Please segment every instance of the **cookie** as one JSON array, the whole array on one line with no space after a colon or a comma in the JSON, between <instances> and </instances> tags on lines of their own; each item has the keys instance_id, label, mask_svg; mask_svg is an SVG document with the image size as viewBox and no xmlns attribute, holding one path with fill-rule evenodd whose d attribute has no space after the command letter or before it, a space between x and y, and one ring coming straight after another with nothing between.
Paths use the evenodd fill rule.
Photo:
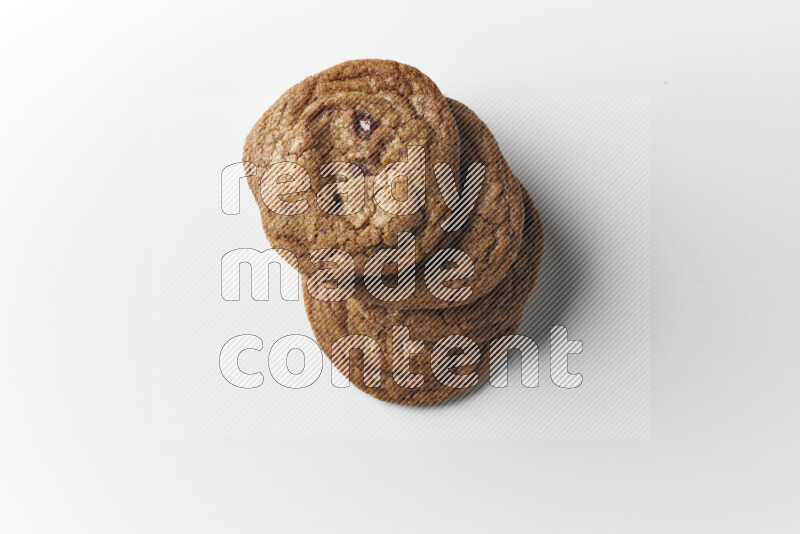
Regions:
<instances>
[{"instance_id":1,"label":"cookie","mask_svg":"<svg viewBox=\"0 0 800 534\"><path fill-rule=\"evenodd\" d=\"M340 249L353 257L357 277L362 272L368 258L376 251L397 245L398 236L403 232L413 233L420 255L426 255L444 236L442 222L450 212L436 186L433 164L441 162L458 167L460 143L455 121L445 99L435 84L420 71L410 66L387 60L355 60L340 64L307 78L288 90L264 113L247 136L244 148L244 159L258 166L258 174L247 179L260 208L263 228L272 248L288 250L297 258L299 271L305 275L317 269L311 252L320 249Z\"/></svg>"},{"instance_id":2,"label":"cookie","mask_svg":"<svg viewBox=\"0 0 800 534\"><path fill-rule=\"evenodd\" d=\"M459 131L461 148L459 176L462 189L471 180L475 181L476 164L483 165L483 178L480 187L474 206L467 216L451 222L461 226L452 245L443 242L434 252L415 266L414 290L407 299L387 301L379 291L369 289L363 279L357 286L355 297L363 303L377 303L392 309L438 309L469 304L488 293L501 281L517 256L522 238L524 211L519 182L513 174L490 130L472 110L462 103L448 97L447 101ZM473 267L473 273L468 277L439 284L442 275L447 275L447 270L437 270L442 261L454 258L444 250L448 245L457 250L456 254L468 257ZM399 282L398 275L383 277L382 284L395 287ZM470 196L465 190L463 196Z\"/></svg>"},{"instance_id":3,"label":"cookie","mask_svg":"<svg viewBox=\"0 0 800 534\"><path fill-rule=\"evenodd\" d=\"M449 362L434 357L436 343L448 336L467 336L476 344L480 354L479 362L459 367L458 377L464 377L472 387L489 371L489 349L492 339L515 333L520 323L524 306L535 285L541 263L543 248L543 231L541 221L529 195L522 190L525 218L522 242L518 256L501 282L488 294L469 305L441 310L389 310L377 305L367 306L355 299L339 302L325 302L314 299L306 292L304 296L306 310L317 341L336 367L355 384L358 388L383 401L409 405L435 404L458 396L470 388L445 386L433 375ZM406 327L410 340L421 340L422 351L412 356L408 371L397 375L392 373L392 327ZM344 355L348 352L332 350L336 341L351 334L362 336L349 352L352 361L350 366ZM420 373L422 382L418 387L405 387L402 382L409 380L409 373ZM445 367L444 372L454 378L456 369ZM437 356L450 357L440 351ZM377 351L370 339L377 343ZM380 370L376 375L371 369Z\"/></svg>"}]
</instances>

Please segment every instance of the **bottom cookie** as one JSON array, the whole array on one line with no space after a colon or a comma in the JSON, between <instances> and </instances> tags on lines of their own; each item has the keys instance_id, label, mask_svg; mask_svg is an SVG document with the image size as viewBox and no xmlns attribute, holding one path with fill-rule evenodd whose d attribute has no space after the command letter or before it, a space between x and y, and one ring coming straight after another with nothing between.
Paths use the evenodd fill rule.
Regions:
<instances>
[{"instance_id":1,"label":"bottom cookie","mask_svg":"<svg viewBox=\"0 0 800 534\"><path fill-rule=\"evenodd\" d=\"M492 341L515 333L520 323L524 306L534 288L540 267L543 248L543 231L541 221L529 195L523 190L525 225L523 239L518 256L503 279L493 291L469 305L441 310L391 310L375 305L364 305L353 298L339 303L316 300L305 291L304 297L307 314L318 343L340 372L360 389L383 401L409 405L435 404L458 396L477 384L489 371L489 357Z\"/></svg>"}]
</instances>

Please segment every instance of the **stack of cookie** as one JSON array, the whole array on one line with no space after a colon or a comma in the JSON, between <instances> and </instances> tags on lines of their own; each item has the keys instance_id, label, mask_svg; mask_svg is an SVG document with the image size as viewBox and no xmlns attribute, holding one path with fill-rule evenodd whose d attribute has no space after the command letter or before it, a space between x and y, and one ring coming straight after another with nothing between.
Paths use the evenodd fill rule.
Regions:
<instances>
[{"instance_id":1,"label":"stack of cookie","mask_svg":"<svg viewBox=\"0 0 800 534\"><path fill-rule=\"evenodd\" d=\"M248 182L260 207L262 226L271 246L302 273L306 310L318 343L344 377L377 399L409 405L433 404L455 397L479 382L488 373L490 355L502 351L502 342L516 332L539 271L543 247L542 224L529 195L514 176L489 129L467 106L444 96L429 78L411 66L380 60L347 61L308 78L288 90L261 117L246 139L243 158L259 167Z\"/></svg>"}]
</instances>

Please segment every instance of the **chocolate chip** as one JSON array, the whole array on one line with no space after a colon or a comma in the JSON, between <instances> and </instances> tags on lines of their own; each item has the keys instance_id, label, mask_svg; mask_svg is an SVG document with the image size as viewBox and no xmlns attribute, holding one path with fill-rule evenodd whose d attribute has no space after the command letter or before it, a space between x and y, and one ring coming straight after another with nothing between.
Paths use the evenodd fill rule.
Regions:
<instances>
[{"instance_id":1,"label":"chocolate chip","mask_svg":"<svg viewBox=\"0 0 800 534\"><path fill-rule=\"evenodd\" d=\"M361 139L368 140L380 124L380 121L371 116L367 111L359 111L354 114L354 127L357 134Z\"/></svg>"}]
</instances>

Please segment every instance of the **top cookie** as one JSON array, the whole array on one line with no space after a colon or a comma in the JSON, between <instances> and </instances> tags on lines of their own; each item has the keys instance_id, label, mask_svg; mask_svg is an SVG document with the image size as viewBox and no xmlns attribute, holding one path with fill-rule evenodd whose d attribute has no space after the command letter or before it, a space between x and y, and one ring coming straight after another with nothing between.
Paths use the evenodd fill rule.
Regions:
<instances>
[{"instance_id":1,"label":"top cookie","mask_svg":"<svg viewBox=\"0 0 800 534\"><path fill-rule=\"evenodd\" d=\"M354 297L365 304L379 304L390 309L441 309L469 304L491 291L503 278L518 254L523 233L524 213L521 188L488 127L469 107L448 97L447 101L459 129L461 150L460 169L452 169L462 189L461 196L475 198L474 207L459 220L454 216L450 224L459 224L453 245L443 240L433 254L415 266L414 291L406 299L394 301L382 298L380 290L368 290L365 280L360 280ZM448 269L442 268L444 262L460 258L468 257L470 261ZM387 285L397 285L400 276L396 273L391 276L384 276L381 282ZM438 283L454 273L460 278ZM471 275L464 266L472 265Z\"/></svg>"},{"instance_id":2,"label":"top cookie","mask_svg":"<svg viewBox=\"0 0 800 534\"><path fill-rule=\"evenodd\" d=\"M311 252L318 249L338 249L347 252L355 262L356 276L360 276L369 256L381 249L396 246L400 232L413 233L418 253L423 256L433 249L443 236L443 221L449 212L436 186L434 164L442 162L458 168L460 144L457 127L446 101L435 84L417 69L393 61L379 60L357 60L343 63L307 78L284 93L263 115L248 134L244 148L244 160L258 165L258 174L249 178L248 183L260 206L263 228L272 248L288 250L298 258L300 272L306 275L321 266L312 260Z\"/></svg>"}]
</instances>

